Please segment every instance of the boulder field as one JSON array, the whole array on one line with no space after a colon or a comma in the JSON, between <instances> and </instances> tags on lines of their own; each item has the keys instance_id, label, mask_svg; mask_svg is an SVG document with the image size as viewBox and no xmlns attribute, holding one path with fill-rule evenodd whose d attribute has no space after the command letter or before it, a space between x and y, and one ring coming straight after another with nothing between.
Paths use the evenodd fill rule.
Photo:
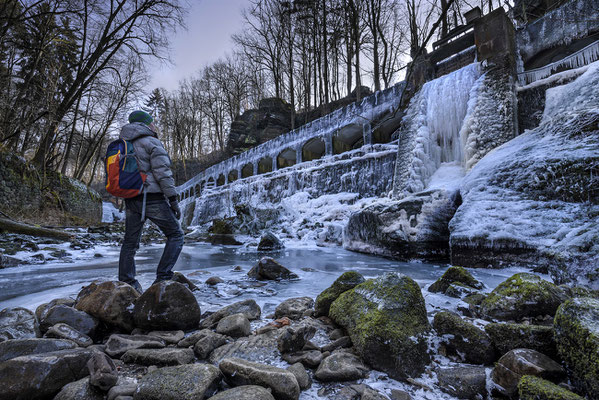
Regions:
<instances>
[{"instance_id":1,"label":"boulder field","mask_svg":"<svg viewBox=\"0 0 599 400\"><path fill-rule=\"evenodd\" d=\"M289 298L277 306L274 314L264 318L258 304L252 299L232 303L213 313L203 314L188 285L173 281L158 282L141 294L122 282L95 282L82 289L76 299L55 299L38 307L35 313L21 308L0 310L0 399L56 399L60 400L131 399L217 399L296 400L317 381L319 398L342 400L417 399L422 391L447 395L462 399L566 399L599 398L599 302L592 291L555 285L532 273L515 274L490 292L465 269L451 266L439 280L423 289L411 278L399 273L388 273L369 280L353 270L344 273L315 299L308 297ZM460 294L458 311L426 306L425 295L452 297L451 287L460 285L470 289ZM367 383L397 379L405 390L371 387Z\"/></svg>"}]
</instances>

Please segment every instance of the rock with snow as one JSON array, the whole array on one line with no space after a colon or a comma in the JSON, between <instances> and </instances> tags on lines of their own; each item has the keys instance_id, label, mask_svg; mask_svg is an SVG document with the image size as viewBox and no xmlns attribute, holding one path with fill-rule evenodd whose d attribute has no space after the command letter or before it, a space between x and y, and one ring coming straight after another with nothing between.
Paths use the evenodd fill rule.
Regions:
<instances>
[{"instance_id":1,"label":"rock with snow","mask_svg":"<svg viewBox=\"0 0 599 400\"><path fill-rule=\"evenodd\" d=\"M80 332L69 325L64 323L58 323L49 328L44 337L70 340L74 342L78 345L82 347L87 347L93 344L93 340L87 335Z\"/></svg>"},{"instance_id":2,"label":"rock with snow","mask_svg":"<svg viewBox=\"0 0 599 400\"><path fill-rule=\"evenodd\" d=\"M287 370L293 373L296 378L299 386L302 391L310 388L312 384L312 380L308 374L304 366L300 363L294 363L287 368Z\"/></svg>"},{"instance_id":3,"label":"rock with snow","mask_svg":"<svg viewBox=\"0 0 599 400\"><path fill-rule=\"evenodd\" d=\"M456 266L452 266L446 270L443 275L428 288L428 292L439 293L446 293L452 284L459 283L470 287L474 289L482 289L483 285L472 276L467 270L462 267Z\"/></svg>"},{"instance_id":4,"label":"rock with snow","mask_svg":"<svg viewBox=\"0 0 599 400\"><path fill-rule=\"evenodd\" d=\"M369 374L369 368L366 367L360 358L353 354L345 351L337 351L323 359L315 373L316 379L326 382L351 381L366 378Z\"/></svg>"},{"instance_id":5,"label":"rock with snow","mask_svg":"<svg viewBox=\"0 0 599 400\"><path fill-rule=\"evenodd\" d=\"M209 399L213 400L275 400L271 393L271 391L267 389L260 386L252 385L244 385L240 386L220 392L214 396Z\"/></svg>"},{"instance_id":6,"label":"rock with snow","mask_svg":"<svg viewBox=\"0 0 599 400\"><path fill-rule=\"evenodd\" d=\"M261 309L253 299L249 299L234 303L221 309L210 315L205 319L201 321L200 328L211 328L216 326L221 319L227 316L239 313L243 313L250 321L253 320L259 319L261 315Z\"/></svg>"},{"instance_id":7,"label":"rock with snow","mask_svg":"<svg viewBox=\"0 0 599 400\"><path fill-rule=\"evenodd\" d=\"M143 329L152 330L185 330L197 328L200 320L201 314L200 307L195 297L187 287L182 284L172 281L163 281L153 285L149 288L136 300L133 314L135 326Z\"/></svg>"},{"instance_id":8,"label":"rock with snow","mask_svg":"<svg viewBox=\"0 0 599 400\"><path fill-rule=\"evenodd\" d=\"M359 284L364 282L364 277L359 273L355 271L347 271L342 274L330 287L326 289L317 296L314 307L315 311L315 316L328 316L330 307L334 300L335 300L343 293L353 288Z\"/></svg>"},{"instance_id":9,"label":"rock with snow","mask_svg":"<svg viewBox=\"0 0 599 400\"><path fill-rule=\"evenodd\" d=\"M280 359L280 353L277 348L278 330L273 330L262 334L252 335L248 337L243 337L214 349L210 354L209 361L214 364L218 364L222 360L226 358L241 358L249 361L262 362L273 362Z\"/></svg>"},{"instance_id":10,"label":"rock with snow","mask_svg":"<svg viewBox=\"0 0 599 400\"><path fill-rule=\"evenodd\" d=\"M188 278L180 272L174 272L173 276L171 280L182 284L187 286L189 290L194 291L199 290L199 288Z\"/></svg>"},{"instance_id":11,"label":"rock with snow","mask_svg":"<svg viewBox=\"0 0 599 400\"><path fill-rule=\"evenodd\" d=\"M150 372L142 377L135 395L135 399L148 400L171 399L202 399L210 397L215 393L222 376L218 368L212 365L206 364L192 364L166 367L160 368Z\"/></svg>"},{"instance_id":12,"label":"rock with snow","mask_svg":"<svg viewBox=\"0 0 599 400\"><path fill-rule=\"evenodd\" d=\"M525 324L501 323L492 323L485 325L485 329L498 353L499 357L511 350L519 348L525 348L535 350L543 353L552 358L558 359L556 346L554 338L554 330L552 326Z\"/></svg>"},{"instance_id":13,"label":"rock with snow","mask_svg":"<svg viewBox=\"0 0 599 400\"><path fill-rule=\"evenodd\" d=\"M468 366L458 366L460 367L441 368L436 370L438 384L441 390L460 399L470 399L474 400L482 398L487 398L487 390L486 385L487 379L486 372L484 367Z\"/></svg>"},{"instance_id":14,"label":"rock with snow","mask_svg":"<svg viewBox=\"0 0 599 400\"><path fill-rule=\"evenodd\" d=\"M16 308L6 308L0 311L0 342L12 339L19 339L34 338L40 336L38 324L34 313L27 309L18 307Z\"/></svg>"},{"instance_id":15,"label":"rock with snow","mask_svg":"<svg viewBox=\"0 0 599 400\"><path fill-rule=\"evenodd\" d=\"M255 266L249 271L247 275L251 278L262 280L287 280L296 279L300 278L295 274L270 257L263 257L256 266Z\"/></svg>"},{"instance_id":16,"label":"rock with snow","mask_svg":"<svg viewBox=\"0 0 599 400\"><path fill-rule=\"evenodd\" d=\"M126 352L133 349L164 348L166 345L165 341L157 337L142 335L131 335L113 334L107 339L105 352L112 357L121 357Z\"/></svg>"},{"instance_id":17,"label":"rock with snow","mask_svg":"<svg viewBox=\"0 0 599 400\"><path fill-rule=\"evenodd\" d=\"M125 363L150 366L150 365L163 366L168 366L190 364L195 361L194 351L192 349L184 348L172 348L159 349L136 349L128 350L121 358Z\"/></svg>"},{"instance_id":18,"label":"rock with snow","mask_svg":"<svg viewBox=\"0 0 599 400\"><path fill-rule=\"evenodd\" d=\"M314 306L314 300L310 297L299 297L297 298L291 298L286 300L279 304L275 310L275 318L277 319L285 317L296 320L301 318L308 311L312 310Z\"/></svg>"},{"instance_id":19,"label":"rock with snow","mask_svg":"<svg viewBox=\"0 0 599 400\"><path fill-rule=\"evenodd\" d=\"M267 232L261 236L257 249L259 251L271 251L283 249L284 247L283 243L271 232Z\"/></svg>"},{"instance_id":20,"label":"rock with snow","mask_svg":"<svg viewBox=\"0 0 599 400\"><path fill-rule=\"evenodd\" d=\"M151 336L159 338L163 340L169 344L176 344L180 342L180 341L184 339L185 333L179 329L175 331L152 331L148 333L148 336Z\"/></svg>"},{"instance_id":21,"label":"rock with snow","mask_svg":"<svg viewBox=\"0 0 599 400\"><path fill-rule=\"evenodd\" d=\"M14 358L29 355L53 352L61 350L72 349L78 347L74 341L58 339L36 338L28 338L26 339L13 339L2 342L0 342L0 362L2 362Z\"/></svg>"},{"instance_id":22,"label":"rock with snow","mask_svg":"<svg viewBox=\"0 0 599 400\"><path fill-rule=\"evenodd\" d=\"M81 291L78 296L76 306L77 309L88 313L108 325L116 327L126 332L130 332L134 327L132 314L134 303L140 294L132 287L126 283L115 281L110 281L98 284L92 283Z\"/></svg>"},{"instance_id":23,"label":"rock with snow","mask_svg":"<svg viewBox=\"0 0 599 400\"><path fill-rule=\"evenodd\" d=\"M247 336L251 333L251 328L250 323L246 316L242 313L238 313L226 317L220 320L215 331L220 334L230 336L235 338Z\"/></svg>"}]
</instances>

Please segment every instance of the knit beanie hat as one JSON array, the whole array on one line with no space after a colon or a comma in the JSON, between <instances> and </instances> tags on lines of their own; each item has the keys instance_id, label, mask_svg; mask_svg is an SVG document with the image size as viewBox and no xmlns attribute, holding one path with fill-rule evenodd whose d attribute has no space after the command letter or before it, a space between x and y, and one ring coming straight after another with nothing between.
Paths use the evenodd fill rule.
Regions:
<instances>
[{"instance_id":1,"label":"knit beanie hat","mask_svg":"<svg viewBox=\"0 0 599 400\"><path fill-rule=\"evenodd\" d=\"M147 125L150 125L153 121L153 117L145 111L138 110L133 112L129 115L128 119L130 123L137 122L141 122Z\"/></svg>"}]
</instances>

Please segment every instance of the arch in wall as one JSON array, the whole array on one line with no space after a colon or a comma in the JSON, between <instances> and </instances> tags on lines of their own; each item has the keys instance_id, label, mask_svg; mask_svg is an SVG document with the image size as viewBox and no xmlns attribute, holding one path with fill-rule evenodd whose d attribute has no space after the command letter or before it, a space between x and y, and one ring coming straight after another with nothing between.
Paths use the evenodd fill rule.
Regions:
<instances>
[{"instance_id":1,"label":"arch in wall","mask_svg":"<svg viewBox=\"0 0 599 400\"><path fill-rule=\"evenodd\" d=\"M273 161L271 157L268 156L263 158L258 162L258 174L262 174L272 172L273 166Z\"/></svg>"},{"instance_id":2,"label":"arch in wall","mask_svg":"<svg viewBox=\"0 0 599 400\"><path fill-rule=\"evenodd\" d=\"M351 124L342 128L333 135L333 154L339 154L355 149L362 147L364 142L363 137L363 129L362 125Z\"/></svg>"},{"instance_id":3,"label":"arch in wall","mask_svg":"<svg viewBox=\"0 0 599 400\"><path fill-rule=\"evenodd\" d=\"M194 188L195 192L195 194L197 197L201 196L202 189L201 184L196 184Z\"/></svg>"},{"instance_id":4,"label":"arch in wall","mask_svg":"<svg viewBox=\"0 0 599 400\"><path fill-rule=\"evenodd\" d=\"M244 165L241 170L241 179L253 176L253 164L249 163L245 165Z\"/></svg>"},{"instance_id":5,"label":"arch in wall","mask_svg":"<svg viewBox=\"0 0 599 400\"><path fill-rule=\"evenodd\" d=\"M221 173L218 177L216 183L217 186L222 186L224 185L226 181L224 173Z\"/></svg>"},{"instance_id":6,"label":"arch in wall","mask_svg":"<svg viewBox=\"0 0 599 400\"><path fill-rule=\"evenodd\" d=\"M316 137L318 138L313 138L309 140L303 145L302 150L302 161L310 161L322 158L325 154L326 146L324 139L320 137Z\"/></svg>"},{"instance_id":7,"label":"arch in wall","mask_svg":"<svg viewBox=\"0 0 599 400\"><path fill-rule=\"evenodd\" d=\"M228 182L230 183L236 181L238 178L238 171L236 170L231 170L228 174Z\"/></svg>"},{"instance_id":8,"label":"arch in wall","mask_svg":"<svg viewBox=\"0 0 599 400\"><path fill-rule=\"evenodd\" d=\"M287 148L282 151L277 157L277 168L283 168L292 166L296 164L297 162L296 158L297 154L296 151L290 148Z\"/></svg>"},{"instance_id":9,"label":"arch in wall","mask_svg":"<svg viewBox=\"0 0 599 400\"><path fill-rule=\"evenodd\" d=\"M212 177L210 177L206 182L205 188L207 189L211 189L215 187L216 187L216 183L214 178Z\"/></svg>"}]
</instances>

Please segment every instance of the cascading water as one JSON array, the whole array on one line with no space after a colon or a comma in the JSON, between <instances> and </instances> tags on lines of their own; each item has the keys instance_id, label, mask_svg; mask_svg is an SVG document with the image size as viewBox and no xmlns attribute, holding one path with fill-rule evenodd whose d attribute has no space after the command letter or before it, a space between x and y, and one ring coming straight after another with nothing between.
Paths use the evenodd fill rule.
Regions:
<instances>
[{"instance_id":1,"label":"cascading water","mask_svg":"<svg viewBox=\"0 0 599 400\"><path fill-rule=\"evenodd\" d=\"M420 91L412 100L405 115L400 140L395 179L395 197L402 197L409 193L413 193L424 190L430 183L433 176L439 168L449 166L454 169L460 169L464 159L464 141L459 135L469 108L469 100L476 95L475 83L481 75L480 63L473 63L459 70L429 82L424 85Z\"/></svg>"}]
</instances>

